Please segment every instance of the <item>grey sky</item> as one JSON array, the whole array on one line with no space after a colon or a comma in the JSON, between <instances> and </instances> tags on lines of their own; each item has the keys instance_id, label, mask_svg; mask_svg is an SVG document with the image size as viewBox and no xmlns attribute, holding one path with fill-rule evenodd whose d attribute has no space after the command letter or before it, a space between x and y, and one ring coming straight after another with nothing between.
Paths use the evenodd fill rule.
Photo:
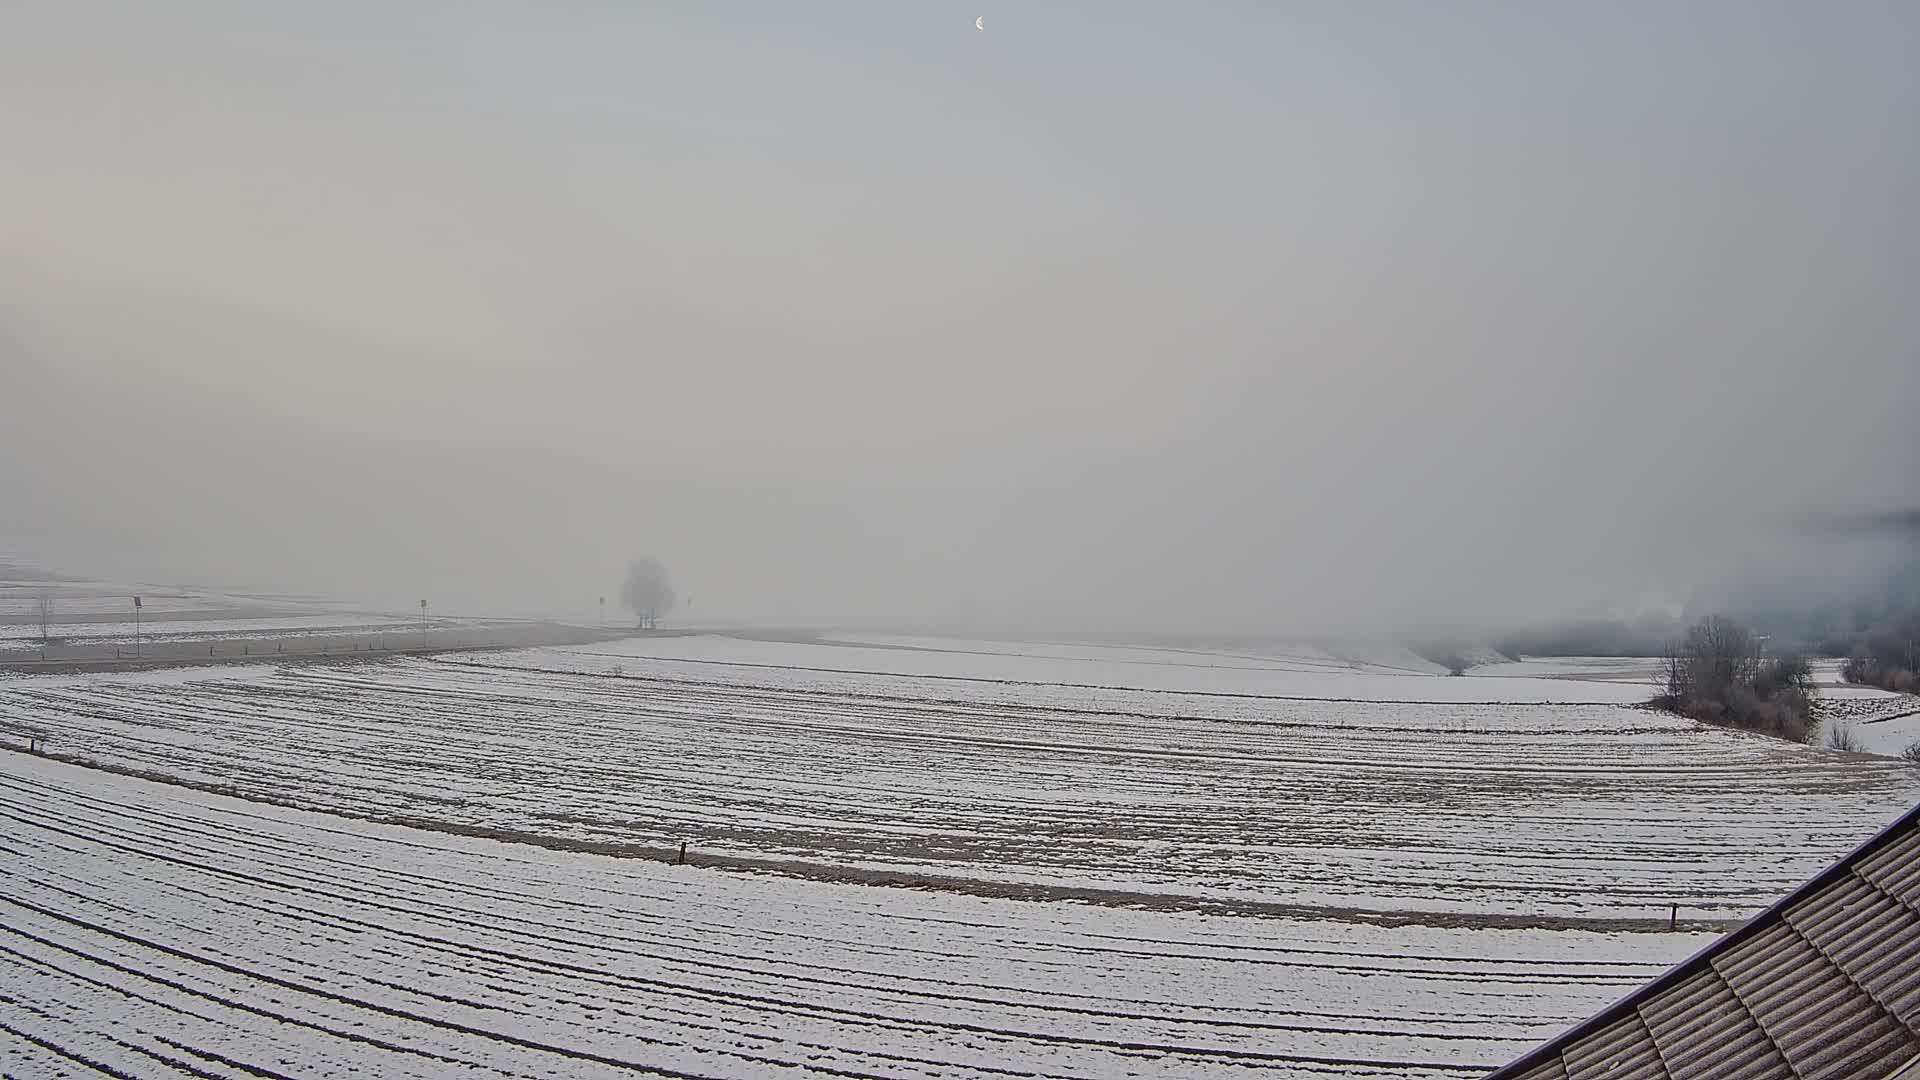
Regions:
<instances>
[{"instance_id":1,"label":"grey sky","mask_svg":"<svg viewBox=\"0 0 1920 1080\"><path fill-rule=\"evenodd\" d=\"M1913 504L1920 378L1920 6L1909 4L1012 4L0 3L0 547L113 572L276 584L479 608L585 609L635 553L657 552L704 609L771 616L865 614L1064 623L1297 626L1550 611L1669 595L1760 524L1791 511Z\"/></svg>"}]
</instances>

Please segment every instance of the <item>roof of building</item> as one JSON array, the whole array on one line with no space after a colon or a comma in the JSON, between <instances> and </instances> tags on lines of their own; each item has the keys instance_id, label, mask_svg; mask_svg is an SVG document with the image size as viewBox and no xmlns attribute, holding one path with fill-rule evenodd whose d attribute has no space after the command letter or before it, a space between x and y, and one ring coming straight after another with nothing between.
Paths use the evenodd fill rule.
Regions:
<instances>
[{"instance_id":1,"label":"roof of building","mask_svg":"<svg viewBox=\"0 0 1920 1080\"><path fill-rule=\"evenodd\" d=\"M1865 844L1746 924L1605 1010L1491 1074L1487 1080L1898 1080L1920 1074L1920 809L1916 806Z\"/></svg>"}]
</instances>

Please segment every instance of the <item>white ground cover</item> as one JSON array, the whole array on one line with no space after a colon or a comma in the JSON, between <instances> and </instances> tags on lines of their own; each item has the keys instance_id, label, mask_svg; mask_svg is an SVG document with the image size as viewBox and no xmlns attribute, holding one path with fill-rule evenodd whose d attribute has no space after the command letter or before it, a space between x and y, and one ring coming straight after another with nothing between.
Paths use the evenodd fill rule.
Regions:
<instances>
[{"instance_id":1,"label":"white ground cover","mask_svg":"<svg viewBox=\"0 0 1920 1080\"><path fill-rule=\"evenodd\" d=\"M286 637L315 634L330 635L374 633L387 630L404 632L417 629L419 622L375 616L342 614L305 616L264 616L256 618L171 620L164 618L143 619L137 624L130 618L123 622L52 625L49 634L66 644L132 644L137 636L146 643L214 637ZM37 649L42 642L38 625L0 625L0 651Z\"/></svg>"},{"instance_id":2,"label":"white ground cover","mask_svg":"<svg viewBox=\"0 0 1920 1080\"><path fill-rule=\"evenodd\" d=\"M1108 690L1272 697L1466 703L1475 702L1636 703L1652 696L1652 684L1611 678L1571 679L1562 663L1533 661L1501 666L1498 675L1450 677L1403 650L1387 650L1386 663L1338 659L1309 646L1276 655L1043 643L984 642L959 639L887 638L871 635L845 641L797 642L714 636L643 638L530 652L514 662L572 670L601 670L647 662L706 665L729 680L764 685L872 685L845 681L855 675L1018 685L1022 695Z\"/></svg>"},{"instance_id":3,"label":"white ground cover","mask_svg":"<svg viewBox=\"0 0 1920 1080\"><path fill-rule=\"evenodd\" d=\"M1836 722L1843 724L1865 752L1892 757L1899 756L1907 749L1920 744L1920 699L1911 694L1872 700L1872 707L1858 710L1845 720ZM1920 761L1913 766L1920 771Z\"/></svg>"},{"instance_id":4,"label":"white ground cover","mask_svg":"<svg viewBox=\"0 0 1920 1080\"><path fill-rule=\"evenodd\" d=\"M1835 754L1613 705L1420 703L1472 679L1351 672L1348 699L1386 679L1404 696L1397 701L1309 700L980 680L978 664L1083 667L1063 657L682 638L638 640L610 659L602 646L357 665L264 668L237 679L0 679L0 734L44 736L51 752L161 773L317 808L626 844L690 844L698 851L982 882L1150 894L1159 906L1272 905L1512 919L1654 919L1677 903L1688 917L1732 918L1758 910L1920 798L1920 772L1891 761ZM1201 669L1103 656L1119 686L1147 684L1170 670L1192 685ZM890 657L901 674L847 667L741 666L741 656L876 665Z\"/></svg>"},{"instance_id":5,"label":"white ground cover","mask_svg":"<svg viewBox=\"0 0 1920 1080\"><path fill-rule=\"evenodd\" d=\"M65 1075L179 1076L584 1077L647 1075L721 1077L1472 1077L1596 1009L1706 942L1706 935L1378 927L1339 921L1233 917L989 899L915 890L831 884L556 851L330 817L121 777L0 750L0 1073L28 1080Z\"/></svg>"},{"instance_id":6,"label":"white ground cover","mask_svg":"<svg viewBox=\"0 0 1920 1080\"><path fill-rule=\"evenodd\" d=\"M173 590L126 582L61 581L53 582L0 582L0 656L11 650L29 650L41 647L39 604L44 589L53 602L46 634L68 646L132 643L136 635L153 642L214 637L268 637L319 634L355 634L407 628L418 624L411 619L345 610L329 604L244 596L211 591ZM141 595L143 604L137 625L131 597Z\"/></svg>"}]
</instances>

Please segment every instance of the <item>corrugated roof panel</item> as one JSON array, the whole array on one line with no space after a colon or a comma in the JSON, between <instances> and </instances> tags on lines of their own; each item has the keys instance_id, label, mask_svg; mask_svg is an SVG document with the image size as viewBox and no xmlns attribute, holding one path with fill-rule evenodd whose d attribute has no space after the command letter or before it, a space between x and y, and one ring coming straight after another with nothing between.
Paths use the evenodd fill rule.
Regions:
<instances>
[{"instance_id":1,"label":"corrugated roof panel","mask_svg":"<svg viewBox=\"0 0 1920 1080\"><path fill-rule=\"evenodd\" d=\"M1855 1031L1839 1030L1819 1044L1819 1069L1807 1073L1808 1080L1859 1080L1889 1076L1920 1049L1909 1030L1888 1017L1882 1023Z\"/></svg>"},{"instance_id":2,"label":"corrugated roof panel","mask_svg":"<svg viewBox=\"0 0 1920 1080\"><path fill-rule=\"evenodd\" d=\"M1856 872L1911 907L1920 909L1920 829L1908 829L1870 853L1856 864Z\"/></svg>"},{"instance_id":3,"label":"corrugated roof panel","mask_svg":"<svg viewBox=\"0 0 1920 1080\"><path fill-rule=\"evenodd\" d=\"M1656 1048L1650 1031L1637 1014L1629 1014L1613 1024L1596 1032L1590 1037L1564 1049L1562 1057L1570 1080L1671 1080Z\"/></svg>"},{"instance_id":4,"label":"corrugated roof panel","mask_svg":"<svg viewBox=\"0 0 1920 1080\"><path fill-rule=\"evenodd\" d=\"M1787 921L1912 1031L1920 1032L1920 915L1855 875L1850 875L1830 888L1783 913Z\"/></svg>"},{"instance_id":5,"label":"corrugated roof panel","mask_svg":"<svg viewBox=\"0 0 1920 1080\"><path fill-rule=\"evenodd\" d=\"M1713 960L1713 967L1720 972L1739 998L1776 1042L1780 1039L1775 1027L1809 1008L1830 1008L1853 989L1843 974L1786 925L1773 923Z\"/></svg>"},{"instance_id":6,"label":"corrugated roof panel","mask_svg":"<svg viewBox=\"0 0 1920 1080\"><path fill-rule=\"evenodd\" d=\"M1774 923L1713 962L1798 1075L1809 1080L1852 1080L1886 1076L1919 1046L1912 1033L1877 1004L1841 970L1783 924Z\"/></svg>"},{"instance_id":7,"label":"corrugated roof panel","mask_svg":"<svg viewBox=\"0 0 1920 1080\"><path fill-rule=\"evenodd\" d=\"M1493 1074L1505 1080L1742 1080L1888 1080L1920 1059L1920 807L1916 807L1765 913L1639 991Z\"/></svg>"},{"instance_id":8,"label":"corrugated roof panel","mask_svg":"<svg viewBox=\"0 0 1920 1080\"><path fill-rule=\"evenodd\" d=\"M1735 1076L1747 1080L1796 1080L1788 1064L1717 972L1708 967L1693 973L1667 993L1656 996L1639 1008L1673 1080L1714 1080Z\"/></svg>"}]
</instances>

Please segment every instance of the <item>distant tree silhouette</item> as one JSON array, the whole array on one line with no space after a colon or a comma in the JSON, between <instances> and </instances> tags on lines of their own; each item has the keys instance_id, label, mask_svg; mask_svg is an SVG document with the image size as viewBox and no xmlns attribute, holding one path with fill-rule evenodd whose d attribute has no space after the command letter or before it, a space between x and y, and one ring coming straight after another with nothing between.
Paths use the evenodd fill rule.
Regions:
<instances>
[{"instance_id":1,"label":"distant tree silhouette","mask_svg":"<svg viewBox=\"0 0 1920 1080\"><path fill-rule=\"evenodd\" d=\"M1717 615L1704 618L1690 627L1681 641L1669 650L1666 659L1667 692L1681 702L1726 702L1736 686L1751 686L1759 666L1758 645L1752 635L1734 620Z\"/></svg>"},{"instance_id":2,"label":"distant tree silhouette","mask_svg":"<svg viewBox=\"0 0 1920 1080\"><path fill-rule=\"evenodd\" d=\"M1653 700L1654 706L1705 722L1759 731L1802 742L1810 740L1818 729L1811 716L1812 677L1809 663L1796 653L1762 662L1758 641L1741 623L1715 614L1693 624L1681 640L1669 646L1665 660L1666 692Z\"/></svg>"},{"instance_id":3,"label":"distant tree silhouette","mask_svg":"<svg viewBox=\"0 0 1920 1080\"><path fill-rule=\"evenodd\" d=\"M642 629L656 629L658 619L672 609L675 596L667 570L659 560L649 556L630 562L621 594L622 604L635 614Z\"/></svg>"},{"instance_id":4,"label":"distant tree silhouette","mask_svg":"<svg viewBox=\"0 0 1920 1080\"><path fill-rule=\"evenodd\" d=\"M1909 693L1920 693L1920 607L1911 607L1886 616L1860 635L1841 673L1847 681L1876 685L1886 689Z\"/></svg>"}]
</instances>

